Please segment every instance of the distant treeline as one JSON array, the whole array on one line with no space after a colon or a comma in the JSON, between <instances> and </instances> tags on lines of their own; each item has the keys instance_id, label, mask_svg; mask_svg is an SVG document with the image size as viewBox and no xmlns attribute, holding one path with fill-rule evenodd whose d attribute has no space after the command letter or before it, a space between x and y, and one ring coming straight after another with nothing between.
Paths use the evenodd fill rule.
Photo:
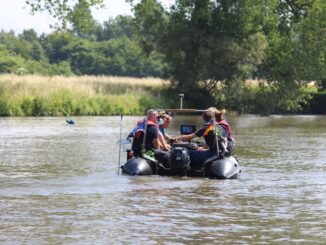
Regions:
<instances>
[{"instance_id":1,"label":"distant treeline","mask_svg":"<svg viewBox=\"0 0 326 245\"><path fill-rule=\"evenodd\" d=\"M132 18L127 16L118 16L117 18L109 20L102 25L97 24L87 33L79 33L68 31L57 31L50 34L46 34L38 35L33 29L25 30L18 35L13 32L0 32L0 73L30 74L53 75L109 75L122 76L145 77L149 76L154 77L161 77L164 65L161 57L154 52L149 55L145 55L136 39Z\"/></svg>"}]
</instances>

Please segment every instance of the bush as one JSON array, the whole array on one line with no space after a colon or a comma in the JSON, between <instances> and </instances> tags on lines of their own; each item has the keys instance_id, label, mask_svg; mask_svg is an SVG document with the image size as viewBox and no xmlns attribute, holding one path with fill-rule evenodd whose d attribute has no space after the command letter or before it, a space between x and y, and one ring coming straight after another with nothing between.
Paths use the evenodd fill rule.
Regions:
<instances>
[{"instance_id":1,"label":"bush","mask_svg":"<svg viewBox=\"0 0 326 245\"><path fill-rule=\"evenodd\" d=\"M311 97L309 101L304 107L304 111L305 113L314 114L326 114L326 91L322 91L322 92L309 93L309 94Z\"/></svg>"},{"instance_id":2,"label":"bush","mask_svg":"<svg viewBox=\"0 0 326 245\"><path fill-rule=\"evenodd\" d=\"M11 116L10 113L10 109L8 103L8 101L4 98L0 98L0 116Z\"/></svg>"}]
</instances>

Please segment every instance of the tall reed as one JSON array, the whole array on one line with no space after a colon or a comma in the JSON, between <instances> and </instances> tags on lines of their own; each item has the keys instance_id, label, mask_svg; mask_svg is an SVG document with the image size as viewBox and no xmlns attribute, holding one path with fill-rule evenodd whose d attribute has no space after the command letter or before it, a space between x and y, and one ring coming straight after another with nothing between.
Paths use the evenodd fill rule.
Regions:
<instances>
[{"instance_id":1,"label":"tall reed","mask_svg":"<svg viewBox=\"0 0 326 245\"><path fill-rule=\"evenodd\" d=\"M7 75L0 75L0 116L58 116L81 115L96 115L137 114L141 114L149 108L162 106L163 101L161 101L159 94L160 89L168 85L168 82L160 79L150 78L140 79L132 78L96 76L85 76L65 77L59 76L49 77L28 75L28 76Z\"/></svg>"}]
</instances>

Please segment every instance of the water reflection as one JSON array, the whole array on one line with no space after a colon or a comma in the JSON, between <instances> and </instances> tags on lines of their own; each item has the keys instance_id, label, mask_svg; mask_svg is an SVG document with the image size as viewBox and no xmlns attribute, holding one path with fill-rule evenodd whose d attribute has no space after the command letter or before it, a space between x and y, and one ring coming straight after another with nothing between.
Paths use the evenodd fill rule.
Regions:
<instances>
[{"instance_id":1,"label":"water reflection","mask_svg":"<svg viewBox=\"0 0 326 245\"><path fill-rule=\"evenodd\" d=\"M177 178L154 176L142 177L116 176L118 159L116 140L119 136L120 117L87 117L75 118L76 125L65 125L65 118L0 118L1 155L0 162L0 241L7 244L24 243L46 243L159 244L226 244L285 243L322 244L326 237L326 184L325 180L326 166L326 118L301 116L287 117L267 117L245 116L228 118L231 123L237 142L235 153L239 160L243 170L240 180L221 181L198 178ZM185 117L174 119L170 133L177 134L181 123L201 123L201 118ZM123 135L127 134L138 118L133 117L124 119Z\"/></svg>"}]
</instances>

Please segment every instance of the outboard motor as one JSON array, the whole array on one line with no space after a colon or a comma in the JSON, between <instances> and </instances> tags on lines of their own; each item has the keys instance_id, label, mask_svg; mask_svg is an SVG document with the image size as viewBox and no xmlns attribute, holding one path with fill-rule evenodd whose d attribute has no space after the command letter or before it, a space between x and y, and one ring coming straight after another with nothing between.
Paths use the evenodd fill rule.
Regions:
<instances>
[{"instance_id":1,"label":"outboard motor","mask_svg":"<svg viewBox=\"0 0 326 245\"><path fill-rule=\"evenodd\" d=\"M174 147L176 148L172 148L171 152L170 161L170 166L172 173L183 176L187 176L187 172L190 167L190 158L189 153L187 149L183 147Z\"/></svg>"}]
</instances>

